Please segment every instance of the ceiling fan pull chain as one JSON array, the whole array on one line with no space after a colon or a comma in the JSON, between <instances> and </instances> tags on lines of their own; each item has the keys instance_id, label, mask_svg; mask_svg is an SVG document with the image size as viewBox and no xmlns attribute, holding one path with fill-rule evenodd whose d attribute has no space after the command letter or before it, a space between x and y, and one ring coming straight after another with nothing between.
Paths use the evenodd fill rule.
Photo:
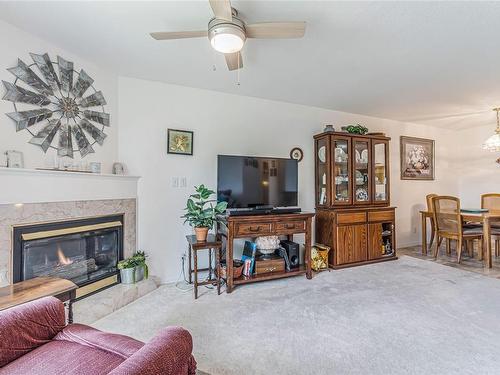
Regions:
<instances>
[{"instance_id":1,"label":"ceiling fan pull chain","mask_svg":"<svg viewBox=\"0 0 500 375\"><path fill-rule=\"evenodd\" d=\"M237 86L240 86L240 70L242 69L237 69ZM238 61L238 65L237 65L239 68L240 64L240 55L238 52L237 57Z\"/></svg>"},{"instance_id":2,"label":"ceiling fan pull chain","mask_svg":"<svg viewBox=\"0 0 500 375\"><path fill-rule=\"evenodd\" d=\"M216 65L216 55L215 50L212 50L212 56L213 64L212 68L214 72L217 70Z\"/></svg>"}]
</instances>

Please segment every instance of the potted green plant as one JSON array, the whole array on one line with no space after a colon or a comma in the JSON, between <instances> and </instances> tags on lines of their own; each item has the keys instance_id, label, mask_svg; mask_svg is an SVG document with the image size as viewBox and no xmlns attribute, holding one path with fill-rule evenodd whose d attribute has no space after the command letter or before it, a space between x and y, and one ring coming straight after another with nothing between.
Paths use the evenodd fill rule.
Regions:
<instances>
[{"instance_id":1,"label":"potted green plant","mask_svg":"<svg viewBox=\"0 0 500 375\"><path fill-rule=\"evenodd\" d=\"M142 280L144 277L148 278L148 267L146 263L146 259L147 255L142 251L138 251L133 254L133 256L123 260L118 263L117 267L120 271L121 282L125 284L133 284L137 282Z\"/></svg>"},{"instance_id":2,"label":"potted green plant","mask_svg":"<svg viewBox=\"0 0 500 375\"><path fill-rule=\"evenodd\" d=\"M369 129L364 126L359 124L355 124L357 125L350 125L341 127L341 129L348 132L349 133L354 134L358 134L363 135L367 133Z\"/></svg>"},{"instance_id":3,"label":"potted green plant","mask_svg":"<svg viewBox=\"0 0 500 375\"><path fill-rule=\"evenodd\" d=\"M206 241L209 229L213 227L215 223L219 221L218 215L223 214L227 207L227 202L217 202L217 200L209 198L216 193L203 185L195 186L195 193L190 195L185 208L186 213L181 217L185 219L184 223L189 223L194 229L197 241L202 242Z\"/></svg>"},{"instance_id":4,"label":"potted green plant","mask_svg":"<svg viewBox=\"0 0 500 375\"><path fill-rule=\"evenodd\" d=\"M147 279L149 276L149 270L146 261L147 256L144 251L138 251L132 256L135 260L136 268L136 281L140 281L145 278Z\"/></svg>"}]
</instances>

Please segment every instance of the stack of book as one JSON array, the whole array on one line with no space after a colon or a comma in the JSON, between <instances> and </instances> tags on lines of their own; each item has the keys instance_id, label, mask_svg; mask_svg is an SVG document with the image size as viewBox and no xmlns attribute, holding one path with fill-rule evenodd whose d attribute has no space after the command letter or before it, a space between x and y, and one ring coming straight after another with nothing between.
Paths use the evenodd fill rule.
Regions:
<instances>
[{"instance_id":1,"label":"stack of book","mask_svg":"<svg viewBox=\"0 0 500 375\"><path fill-rule=\"evenodd\" d=\"M243 275L246 276L250 276L253 274L255 265L255 258L257 250L257 247L255 243L250 241L245 241L245 243L243 251L242 260L244 264L243 271Z\"/></svg>"}]
</instances>

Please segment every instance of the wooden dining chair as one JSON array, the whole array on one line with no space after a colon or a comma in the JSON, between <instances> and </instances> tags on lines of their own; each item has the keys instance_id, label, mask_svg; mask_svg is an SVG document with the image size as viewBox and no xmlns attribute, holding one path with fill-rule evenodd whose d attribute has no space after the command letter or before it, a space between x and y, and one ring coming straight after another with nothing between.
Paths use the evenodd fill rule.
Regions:
<instances>
[{"instance_id":1,"label":"wooden dining chair","mask_svg":"<svg viewBox=\"0 0 500 375\"><path fill-rule=\"evenodd\" d=\"M500 210L500 193L489 193L481 195L481 208L485 209L494 210ZM500 236L498 233L500 232L500 228L499 224L492 224L492 231L493 235L492 236L495 241L495 257L500 256Z\"/></svg>"},{"instance_id":2,"label":"wooden dining chair","mask_svg":"<svg viewBox=\"0 0 500 375\"><path fill-rule=\"evenodd\" d=\"M438 196L438 194L431 193L426 196L427 210L429 212L433 212L433 205L432 200L433 198ZM429 247L430 249L435 238L435 229L434 218L432 217L430 218L431 230L431 235L430 240Z\"/></svg>"},{"instance_id":3,"label":"wooden dining chair","mask_svg":"<svg viewBox=\"0 0 500 375\"><path fill-rule=\"evenodd\" d=\"M456 251L459 264L461 261L462 250L465 244L475 240L479 240L479 250L482 255L482 236L483 238L482 230L478 228L465 229L463 226L462 218L460 208L460 201L457 197L447 196L437 196L432 198L433 209L435 229L437 239L434 253L434 257L436 260L439 252L440 239L455 240L457 243Z\"/></svg>"}]
</instances>

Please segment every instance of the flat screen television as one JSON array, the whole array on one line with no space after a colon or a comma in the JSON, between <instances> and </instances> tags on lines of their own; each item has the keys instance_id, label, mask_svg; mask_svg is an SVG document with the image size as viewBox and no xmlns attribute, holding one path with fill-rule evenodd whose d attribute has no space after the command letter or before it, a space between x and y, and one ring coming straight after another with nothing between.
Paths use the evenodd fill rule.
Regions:
<instances>
[{"instance_id":1,"label":"flat screen television","mask_svg":"<svg viewBox=\"0 0 500 375\"><path fill-rule=\"evenodd\" d=\"M218 200L228 202L228 208L236 208L291 207L297 206L298 196L298 164L297 160L283 158L239 156L218 155L218 173L217 194Z\"/></svg>"}]
</instances>

